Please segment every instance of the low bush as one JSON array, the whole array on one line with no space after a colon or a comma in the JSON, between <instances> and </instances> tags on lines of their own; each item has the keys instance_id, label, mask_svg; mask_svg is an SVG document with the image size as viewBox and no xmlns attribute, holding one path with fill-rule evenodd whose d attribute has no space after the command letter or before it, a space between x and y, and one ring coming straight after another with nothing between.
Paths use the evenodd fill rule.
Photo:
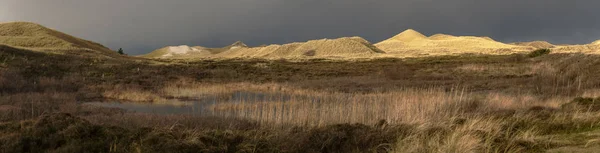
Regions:
<instances>
[{"instance_id":1,"label":"low bush","mask_svg":"<svg viewBox=\"0 0 600 153\"><path fill-rule=\"evenodd\" d=\"M549 49L539 49L535 50L528 54L528 57L532 58L537 57L544 55L550 54L551 50Z\"/></svg>"}]
</instances>

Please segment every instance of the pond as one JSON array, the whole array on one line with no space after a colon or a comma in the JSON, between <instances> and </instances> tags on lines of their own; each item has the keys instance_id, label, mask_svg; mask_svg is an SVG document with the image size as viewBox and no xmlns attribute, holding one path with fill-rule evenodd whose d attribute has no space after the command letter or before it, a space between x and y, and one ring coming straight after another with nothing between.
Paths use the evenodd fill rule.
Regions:
<instances>
[{"instance_id":1,"label":"pond","mask_svg":"<svg viewBox=\"0 0 600 153\"><path fill-rule=\"evenodd\" d=\"M211 106L218 104L243 104L263 102L285 102L290 101L293 97L290 95L282 93L273 93L265 94L267 93L244 92L235 92L230 95L220 96L210 96L196 100L190 101L170 100L157 103L142 103L120 102L91 102L85 104L110 108L120 108L132 112L147 113L168 115L175 114L209 115L215 115L215 112ZM300 96L294 96L294 100L300 98Z\"/></svg>"},{"instance_id":2,"label":"pond","mask_svg":"<svg viewBox=\"0 0 600 153\"><path fill-rule=\"evenodd\" d=\"M340 123L370 123L400 115L410 113L401 110L404 106L393 102L400 98L393 95L378 95L348 94L312 93L308 94L302 93L282 93L238 92L234 92L230 94L209 96L191 101L179 101L175 100L156 103L101 102L88 103L88 104L104 107L125 109L130 112L146 113L168 115L217 116L215 117L246 119L253 120L261 123L272 124L318 125Z\"/></svg>"}]
</instances>

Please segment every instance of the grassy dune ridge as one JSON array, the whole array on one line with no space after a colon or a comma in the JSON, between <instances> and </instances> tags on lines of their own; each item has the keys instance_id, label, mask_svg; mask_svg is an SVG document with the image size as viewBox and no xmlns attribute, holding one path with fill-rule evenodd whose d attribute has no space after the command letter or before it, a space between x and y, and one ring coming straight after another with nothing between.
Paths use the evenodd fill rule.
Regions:
<instances>
[{"instance_id":1,"label":"grassy dune ridge","mask_svg":"<svg viewBox=\"0 0 600 153\"><path fill-rule=\"evenodd\" d=\"M93 42L74 37L45 27L38 24L26 22L13 22L9 23L0 23L0 44L6 44L6 45L22 47L32 49L42 49L40 50L49 49L80 49L78 50L86 49L104 52L113 52L107 48L100 44Z\"/></svg>"},{"instance_id":2,"label":"grassy dune ridge","mask_svg":"<svg viewBox=\"0 0 600 153\"><path fill-rule=\"evenodd\" d=\"M600 129L600 113L596 97L600 96L599 59L597 55L569 54L552 54L529 58L526 54L503 55L473 55L355 61L313 60L297 61L249 59L209 60L144 60L132 58L106 58L65 54L49 54L10 47L0 46L0 147L3 152L80 152L84 150L92 152L212 152L537 152L558 150L572 147L582 149L598 146L596 135ZM128 112L119 109L105 108L82 104L86 102L115 100L139 103L159 103L166 99L192 99L215 95L221 99L209 109L220 112L212 116L174 115L160 115ZM252 101L236 104L227 101L234 92L252 92L272 94L274 99L286 99L282 95L292 96L289 100Z\"/></svg>"}]
</instances>

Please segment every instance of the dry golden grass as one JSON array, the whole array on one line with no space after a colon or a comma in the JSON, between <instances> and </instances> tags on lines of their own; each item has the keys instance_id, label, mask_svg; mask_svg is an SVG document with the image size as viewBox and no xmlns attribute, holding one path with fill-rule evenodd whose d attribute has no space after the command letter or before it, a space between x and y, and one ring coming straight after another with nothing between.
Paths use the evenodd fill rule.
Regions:
<instances>
[{"instance_id":1,"label":"dry golden grass","mask_svg":"<svg viewBox=\"0 0 600 153\"><path fill-rule=\"evenodd\" d=\"M233 119L247 119L279 129L292 126L325 127L336 124L355 123L373 125L380 128L387 128L399 125L412 125L417 127L400 136L391 151L402 152L516 152L530 151L543 148L540 143L545 143L546 139L540 142L540 136L554 130L569 130L563 126L575 123L574 127L586 126L595 127L600 123L596 121L600 116L597 112L554 112L561 109L561 105L571 101L572 97L562 97L558 96L547 98L526 93L515 94L511 93L488 92L484 93L470 92L466 89L458 88L448 91L436 88L412 89L400 89L383 92L365 93L321 92L294 88L287 85L275 84L264 84L233 83L222 85L208 84L188 86L181 96L193 96L197 91L206 95L215 94L226 95L217 99L216 104L210 107L214 116ZM232 101L229 95L234 92L260 93ZM520 129L515 131L506 131L513 128Z\"/></svg>"},{"instance_id":2,"label":"dry golden grass","mask_svg":"<svg viewBox=\"0 0 600 153\"><path fill-rule=\"evenodd\" d=\"M388 90L384 92L357 93L327 92L321 92L296 88L286 85L272 83L268 84L237 83L221 84L211 84L175 83L165 87L162 94L185 99L207 97L217 97L217 103L210 108L216 115L244 119L250 119L267 124L285 124L319 126L344 123L359 123L372 125L380 120L385 120L393 124L422 124L450 119L472 113L479 113L506 110L524 110L534 107L559 108L561 104L568 102L573 97L558 97L546 98L532 95L527 93L513 94L497 92L479 93L470 92L466 89L459 88L450 91L434 88ZM232 94L237 92L250 93L238 101L232 102Z\"/></svg>"},{"instance_id":3,"label":"dry golden grass","mask_svg":"<svg viewBox=\"0 0 600 153\"><path fill-rule=\"evenodd\" d=\"M582 97L600 97L600 89L587 89L589 90L585 90L582 95Z\"/></svg>"},{"instance_id":4,"label":"dry golden grass","mask_svg":"<svg viewBox=\"0 0 600 153\"><path fill-rule=\"evenodd\" d=\"M167 100L163 98L159 95L150 91L146 91L142 90L138 87L126 86L121 85L117 85L110 89L107 90L102 93L103 98L104 97L110 99L127 101L136 102L163 102Z\"/></svg>"}]
</instances>

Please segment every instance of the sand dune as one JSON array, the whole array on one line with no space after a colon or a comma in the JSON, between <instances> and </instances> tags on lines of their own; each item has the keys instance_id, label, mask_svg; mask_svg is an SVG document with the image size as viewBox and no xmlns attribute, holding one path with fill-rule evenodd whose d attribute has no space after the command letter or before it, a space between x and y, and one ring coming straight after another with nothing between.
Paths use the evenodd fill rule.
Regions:
<instances>
[{"instance_id":1,"label":"sand dune","mask_svg":"<svg viewBox=\"0 0 600 153\"><path fill-rule=\"evenodd\" d=\"M38 24L26 22L12 22L8 23L4 23L0 24L0 44L40 51L55 50L84 50L101 52L105 54L113 54L116 53L100 44L71 36L45 27Z\"/></svg>"},{"instance_id":2,"label":"sand dune","mask_svg":"<svg viewBox=\"0 0 600 153\"><path fill-rule=\"evenodd\" d=\"M415 40L427 39L428 38L424 35L412 29L408 29L401 33L392 37L384 41L392 41L409 42Z\"/></svg>"},{"instance_id":3,"label":"sand dune","mask_svg":"<svg viewBox=\"0 0 600 153\"><path fill-rule=\"evenodd\" d=\"M358 37L342 37L344 38L312 40L305 42L299 42L280 45L275 44L261 47L249 47L245 44L239 41L231 45L221 48L211 48L199 49L199 52L183 47L182 51L172 50L172 47L163 48L146 55L143 57L158 58L240 58L268 58L272 59L283 58L368 58L380 55L384 52L373 45L365 39Z\"/></svg>"},{"instance_id":4,"label":"sand dune","mask_svg":"<svg viewBox=\"0 0 600 153\"><path fill-rule=\"evenodd\" d=\"M292 59L313 58L367 58L390 57L414 57L448 55L475 54L480 54L503 55L517 53L527 53L536 49L547 48L551 48L554 53L569 53L573 52L592 53L600 52L600 40L586 45L554 45L545 41L522 42L507 44L496 41L490 37L468 36L456 36L445 34L436 34L428 37L412 29L408 29L392 37L374 45L368 41L360 37L346 37L334 39L328 39L312 40L305 42L298 42L286 44L261 45L260 47L249 47L242 42L236 42L231 45L220 48L207 48L199 46L194 47L182 46L173 46L160 49L143 56L153 58L262 58L271 59L288 58Z\"/></svg>"},{"instance_id":5,"label":"sand dune","mask_svg":"<svg viewBox=\"0 0 600 153\"><path fill-rule=\"evenodd\" d=\"M370 57L384 52L375 47L363 38L357 37L343 37L345 38L331 39L311 40L311 41L299 43L293 43L282 45L271 45L264 47L245 48L233 49L230 50L217 55L215 57L251 57L274 58L303 58L326 57L355 58Z\"/></svg>"},{"instance_id":6,"label":"sand dune","mask_svg":"<svg viewBox=\"0 0 600 153\"><path fill-rule=\"evenodd\" d=\"M150 53L140 56L148 58L202 58L211 57L215 54L218 54L228 50L235 49L248 48L248 46L242 42L238 41L230 45L220 48L209 48L200 46L196 46L192 47L186 45L174 46L169 46L162 48L156 50Z\"/></svg>"},{"instance_id":7,"label":"sand dune","mask_svg":"<svg viewBox=\"0 0 600 153\"><path fill-rule=\"evenodd\" d=\"M439 55L447 55L471 53L480 54L508 54L533 50L533 47L510 45L495 41L488 37L464 36L455 36L444 34L436 34L429 37L426 37L414 30L409 29L391 38L375 44L379 48L391 54L396 54L396 56L402 56L407 57L416 56Z\"/></svg>"}]
</instances>

